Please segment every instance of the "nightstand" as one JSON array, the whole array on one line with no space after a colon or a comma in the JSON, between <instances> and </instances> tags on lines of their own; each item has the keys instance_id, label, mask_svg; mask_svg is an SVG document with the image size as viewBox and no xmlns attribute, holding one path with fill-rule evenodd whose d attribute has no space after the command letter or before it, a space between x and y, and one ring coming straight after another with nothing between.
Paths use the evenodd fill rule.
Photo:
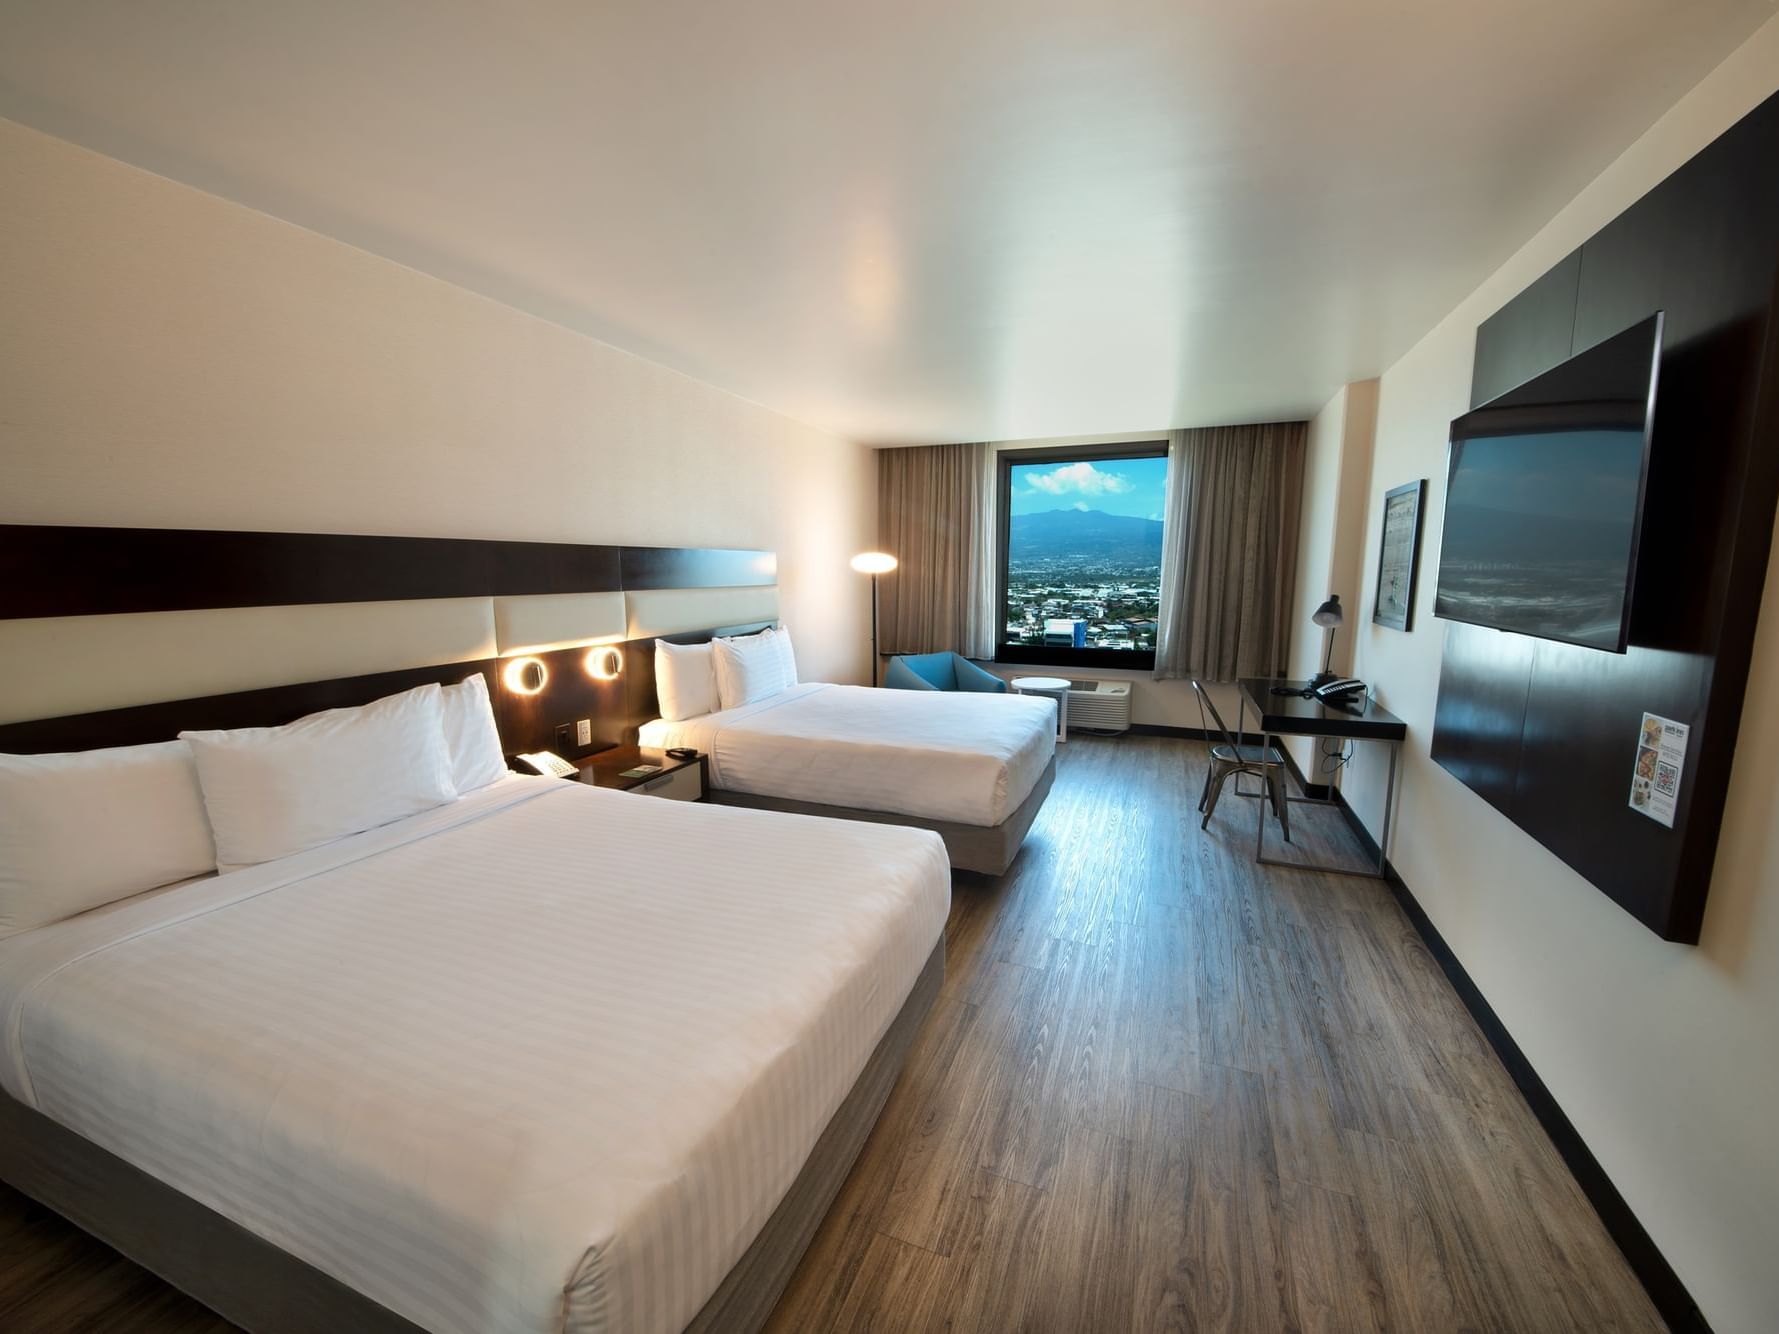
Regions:
<instances>
[{"instance_id":1,"label":"nightstand","mask_svg":"<svg viewBox=\"0 0 1779 1334\"><path fill-rule=\"evenodd\" d=\"M687 801L702 801L706 788L706 758L702 754L692 759L675 759L661 750L621 746L573 761L579 770L579 781L601 787ZM643 764L661 765L660 771L645 777L623 778L622 771Z\"/></svg>"}]
</instances>

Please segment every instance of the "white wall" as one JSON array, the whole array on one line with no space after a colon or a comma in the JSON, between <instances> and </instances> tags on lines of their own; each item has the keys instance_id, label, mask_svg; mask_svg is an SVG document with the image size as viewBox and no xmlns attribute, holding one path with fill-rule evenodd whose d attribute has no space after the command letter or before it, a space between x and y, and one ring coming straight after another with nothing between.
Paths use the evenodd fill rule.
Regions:
<instances>
[{"instance_id":1,"label":"white wall","mask_svg":"<svg viewBox=\"0 0 1779 1334\"><path fill-rule=\"evenodd\" d=\"M1321 671L1328 643L1324 632L1313 625L1312 614L1332 593L1339 596L1346 621L1332 633L1330 669L1341 675L1351 674L1360 605L1358 593L1379 384L1371 380L1344 386L1310 422L1307 435L1303 499L1299 528L1297 583L1290 622L1292 631L1287 674L1296 679L1309 679ZM1282 739L1310 782L1322 781L1315 769L1319 743L1313 738L1289 737Z\"/></svg>"},{"instance_id":2,"label":"white wall","mask_svg":"<svg viewBox=\"0 0 1779 1334\"><path fill-rule=\"evenodd\" d=\"M1467 409L1475 326L1779 87L1779 18L1760 30L1383 376L1364 545L1363 610L1358 618L1356 670L1412 729L1392 857L1395 865L1720 1334L1779 1330L1779 1014L1779 560L1768 571L1765 603L1702 942L1696 949L1661 941L1428 759L1444 625L1431 616L1432 580L1421 581L1412 634L1369 624L1382 490L1419 476L1431 481L1422 555L1430 569L1439 548L1445 440L1450 419ZM1375 833L1382 810L1382 766L1362 755L1345 789Z\"/></svg>"},{"instance_id":3,"label":"white wall","mask_svg":"<svg viewBox=\"0 0 1779 1334\"><path fill-rule=\"evenodd\" d=\"M875 471L872 452L580 335L346 245L1 120L0 127L0 522L232 528L777 549L784 608L809 678L868 679L869 589L846 560L875 543Z\"/></svg>"}]
</instances>

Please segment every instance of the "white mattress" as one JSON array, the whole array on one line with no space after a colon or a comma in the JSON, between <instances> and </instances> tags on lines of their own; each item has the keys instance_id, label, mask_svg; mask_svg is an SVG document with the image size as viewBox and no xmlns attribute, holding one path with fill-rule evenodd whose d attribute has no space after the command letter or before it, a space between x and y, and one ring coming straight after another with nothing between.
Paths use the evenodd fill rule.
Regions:
<instances>
[{"instance_id":1,"label":"white mattress","mask_svg":"<svg viewBox=\"0 0 1779 1334\"><path fill-rule=\"evenodd\" d=\"M941 840L925 831L663 801L547 779L511 778L436 811L288 859L146 896L0 941L0 1081L12 1095L425 1328L441 1331L678 1331L695 1314L770 1216L908 994L945 923L951 877Z\"/></svg>"},{"instance_id":2,"label":"white mattress","mask_svg":"<svg viewBox=\"0 0 1779 1334\"><path fill-rule=\"evenodd\" d=\"M1027 798L1055 751L1056 705L1049 697L969 692L931 692L806 683L756 703L677 722L656 719L641 728L642 746L692 746L709 755L711 785L729 791L886 812L988 827L998 825Z\"/></svg>"}]
</instances>

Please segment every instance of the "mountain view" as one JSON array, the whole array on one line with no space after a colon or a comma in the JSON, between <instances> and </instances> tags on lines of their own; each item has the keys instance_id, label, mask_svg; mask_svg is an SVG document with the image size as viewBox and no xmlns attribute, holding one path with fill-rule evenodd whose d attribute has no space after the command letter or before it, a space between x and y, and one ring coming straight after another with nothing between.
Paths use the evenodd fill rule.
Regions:
<instances>
[{"instance_id":1,"label":"mountain view","mask_svg":"<svg viewBox=\"0 0 1779 1334\"><path fill-rule=\"evenodd\" d=\"M1031 563L1050 564L1059 560L1078 560L1100 566L1114 566L1136 570L1160 569L1163 525L1160 521L1093 510L1061 509L1011 516L1009 534L1009 565L1016 568Z\"/></svg>"},{"instance_id":2,"label":"mountain view","mask_svg":"<svg viewBox=\"0 0 1779 1334\"><path fill-rule=\"evenodd\" d=\"M1163 524L1158 520L1091 509L1068 508L1012 514L1009 519L1006 598L1007 618L1002 642L1024 645L1153 651L1156 637Z\"/></svg>"}]
</instances>

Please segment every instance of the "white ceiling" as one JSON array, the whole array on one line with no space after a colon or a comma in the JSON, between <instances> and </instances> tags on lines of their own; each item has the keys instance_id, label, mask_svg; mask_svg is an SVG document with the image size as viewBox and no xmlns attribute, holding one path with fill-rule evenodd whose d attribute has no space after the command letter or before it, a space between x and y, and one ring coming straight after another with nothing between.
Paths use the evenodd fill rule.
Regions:
<instances>
[{"instance_id":1,"label":"white ceiling","mask_svg":"<svg viewBox=\"0 0 1779 1334\"><path fill-rule=\"evenodd\" d=\"M577 329L811 422L872 442L1034 437L1306 415L1344 382L1380 372L1774 10L1772 0L808 0L476 3L472 0L0 0L0 114L336 237Z\"/></svg>"}]
</instances>

